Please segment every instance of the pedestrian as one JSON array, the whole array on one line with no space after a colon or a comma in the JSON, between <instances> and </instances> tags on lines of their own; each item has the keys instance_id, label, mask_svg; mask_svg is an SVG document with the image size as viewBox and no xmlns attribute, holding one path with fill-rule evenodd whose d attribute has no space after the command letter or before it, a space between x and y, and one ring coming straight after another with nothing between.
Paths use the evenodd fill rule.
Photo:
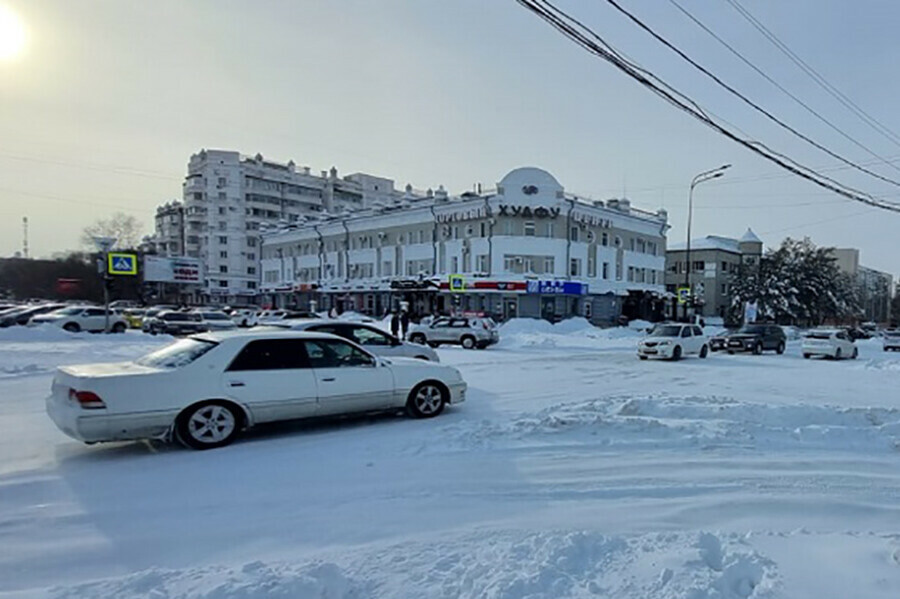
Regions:
<instances>
[{"instance_id":1,"label":"pedestrian","mask_svg":"<svg viewBox=\"0 0 900 599\"><path fill-rule=\"evenodd\" d=\"M391 321L390 325L392 334L396 337L400 336L399 335L400 325L400 317L396 311L392 313Z\"/></svg>"},{"instance_id":2,"label":"pedestrian","mask_svg":"<svg viewBox=\"0 0 900 599\"><path fill-rule=\"evenodd\" d=\"M405 340L410 321L408 312L404 310L400 315L401 339Z\"/></svg>"}]
</instances>

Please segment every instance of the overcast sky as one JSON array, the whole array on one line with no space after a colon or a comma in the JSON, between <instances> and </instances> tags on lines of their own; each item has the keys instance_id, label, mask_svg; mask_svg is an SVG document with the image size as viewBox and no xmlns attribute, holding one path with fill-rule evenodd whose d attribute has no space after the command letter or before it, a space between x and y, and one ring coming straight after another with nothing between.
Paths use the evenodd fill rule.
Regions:
<instances>
[{"instance_id":1,"label":"overcast sky","mask_svg":"<svg viewBox=\"0 0 900 599\"><path fill-rule=\"evenodd\" d=\"M793 178L675 110L606 63L591 57L512 0L259 0L0 0L27 24L27 45L19 56L0 65L0 256L21 248L21 217L29 216L33 256L76 247L81 228L116 209L137 215L150 233L155 205L179 196L188 157L201 148L233 149L323 170L335 165L341 174L363 170L422 188L442 184L456 194L479 182L492 187L510 169L527 164L547 169L571 192L602 199L626 194L638 208L669 210L672 242L684 240L688 184L694 173L732 162L727 178L699 187L695 196L694 235L740 236L750 225L770 247L786 236L810 236L816 244L861 248L861 263L900 275L900 214L867 208ZM871 129L813 83L722 0L677 0L767 73L872 152L861 149L812 116L722 48L666 0L618 0L682 49L792 125L839 153L900 181L900 170L879 160L900 158L900 146ZM742 4L829 81L893 131L900 133L896 70L900 49L895 30L900 4L878 0L741 0ZM696 99L705 108L774 148L858 188L900 202L900 188L835 167L838 162L790 137L711 84L613 10L604 0L560 0L560 5L577 15L626 55Z\"/></svg>"}]
</instances>

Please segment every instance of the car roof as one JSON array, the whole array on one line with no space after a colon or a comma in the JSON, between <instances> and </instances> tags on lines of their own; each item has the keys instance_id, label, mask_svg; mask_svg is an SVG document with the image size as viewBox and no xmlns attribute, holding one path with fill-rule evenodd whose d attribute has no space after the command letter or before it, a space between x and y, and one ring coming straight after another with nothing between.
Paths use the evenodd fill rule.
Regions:
<instances>
[{"instance_id":1,"label":"car roof","mask_svg":"<svg viewBox=\"0 0 900 599\"><path fill-rule=\"evenodd\" d=\"M331 325L362 325L372 328L372 323L368 323L357 321L334 319L308 318L310 319L291 319L283 322L290 325L294 330L304 329L312 326Z\"/></svg>"},{"instance_id":2,"label":"car roof","mask_svg":"<svg viewBox=\"0 0 900 599\"><path fill-rule=\"evenodd\" d=\"M339 338L326 333L301 331L272 327L265 327L248 331L242 330L233 330L201 333L191 336L192 338L219 343L220 342L237 338L243 339L248 341L260 339L285 338L310 339L319 339L324 337L331 338Z\"/></svg>"}]
</instances>

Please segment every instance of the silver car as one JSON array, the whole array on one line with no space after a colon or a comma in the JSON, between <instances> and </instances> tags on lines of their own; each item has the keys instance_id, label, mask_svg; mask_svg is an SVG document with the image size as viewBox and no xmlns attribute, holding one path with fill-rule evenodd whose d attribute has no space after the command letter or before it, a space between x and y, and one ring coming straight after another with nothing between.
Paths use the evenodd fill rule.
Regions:
<instances>
[{"instance_id":1,"label":"silver car","mask_svg":"<svg viewBox=\"0 0 900 599\"><path fill-rule=\"evenodd\" d=\"M435 362L440 361L436 352L429 347L418 344L406 342L370 324L350 321L315 319L288 319L264 324L271 326L298 331L318 332L333 334L351 341L363 347L374 354L385 357L400 357L415 358Z\"/></svg>"},{"instance_id":2,"label":"silver car","mask_svg":"<svg viewBox=\"0 0 900 599\"><path fill-rule=\"evenodd\" d=\"M437 347L442 344L457 344L467 349L482 349L499 342L499 335L496 325L492 319L479 317L441 317L426 325L415 325L411 327L408 337L412 343Z\"/></svg>"}]
</instances>

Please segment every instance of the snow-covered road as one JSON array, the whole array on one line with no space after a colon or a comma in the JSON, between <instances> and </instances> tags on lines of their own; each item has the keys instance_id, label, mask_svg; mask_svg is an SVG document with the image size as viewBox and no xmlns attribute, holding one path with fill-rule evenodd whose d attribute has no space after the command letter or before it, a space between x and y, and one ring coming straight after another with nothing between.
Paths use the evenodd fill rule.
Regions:
<instances>
[{"instance_id":1,"label":"snow-covered road","mask_svg":"<svg viewBox=\"0 0 900 599\"><path fill-rule=\"evenodd\" d=\"M635 334L624 330L599 331L573 323L514 322L504 328L501 346L482 351L440 349L442 361L458 366L470 384L469 401L431 421L414 421L394 416L264 427L220 451L194 452L159 444L133 443L86 447L63 437L42 412L51 368L59 364L128 358L164 341L135 334L108 338L57 334L0 337L0 598L40 597L198 599L341 597L446 597L803 598L900 596L900 354L883 354L877 341L861 342L859 361L804 361L793 343L785 356L713 356L674 363L637 361Z\"/></svg>"}]
</instances>

